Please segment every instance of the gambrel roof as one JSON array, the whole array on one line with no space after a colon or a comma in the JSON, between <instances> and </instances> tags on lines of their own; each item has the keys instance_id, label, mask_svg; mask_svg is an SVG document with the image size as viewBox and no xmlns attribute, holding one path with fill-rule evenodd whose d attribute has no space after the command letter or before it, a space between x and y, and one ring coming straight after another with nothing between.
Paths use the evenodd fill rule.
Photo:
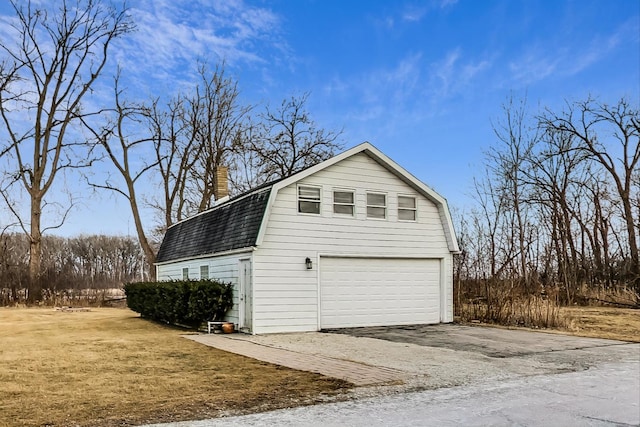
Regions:
<instances>
[{"instance_id":1,"label":"gambrel roof","mask_svg":"<svg viewBox=\"0 0 640 427\"><path fill-rule=\"evenodd\" d=\"M446 200L432 189L416 178L368 142L365 142L314 166L308 168L289 177L263 185L249 192L216 206L209 210L174 225L167 230L155 262L160 263L198 257L247 248L254 248L260 245L264 236L269 219L269 212L279 190L335 164L358 153L364 153L377 162L436 205L441 219L450 252L455 253L459 251L452 220Z\"/></svg>"},{"instance_id":2,"label":"gambrel roof","mask_svg":"<svg viewBox=\"0 0 640 427\"><path fill-rule=\"evenodd\" d=\"M156 259L157 263L201 256L255 246L261 224L271 189L270 185L231 200L172 226L167 230Z\"/></svg>"}]
</instances>

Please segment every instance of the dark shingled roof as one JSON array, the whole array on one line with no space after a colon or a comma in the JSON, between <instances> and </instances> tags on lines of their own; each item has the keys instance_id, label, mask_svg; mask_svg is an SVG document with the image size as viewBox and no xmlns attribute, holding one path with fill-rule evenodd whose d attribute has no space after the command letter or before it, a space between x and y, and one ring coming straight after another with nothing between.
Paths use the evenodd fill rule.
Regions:
<instances>
[{"instance_id":1,"label":"dark shingled roof","mask_svg":"<svg viewBox=\"0 0 640 427\"><path fill-rule=\"evenodd\" d=\"M168 229L165 235L156 259L157 263L217 253L235 249L250 247L255 245L271 190L271 186L263 190L247 195L242 195L210 210L176 224Z\"/></svg>"}]
</instances>

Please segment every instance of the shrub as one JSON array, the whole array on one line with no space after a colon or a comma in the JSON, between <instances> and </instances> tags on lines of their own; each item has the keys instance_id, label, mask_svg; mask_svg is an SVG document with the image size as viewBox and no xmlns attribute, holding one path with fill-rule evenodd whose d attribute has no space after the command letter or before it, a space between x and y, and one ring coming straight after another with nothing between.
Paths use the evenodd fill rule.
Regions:
<instances>
[{"instance_id":1,"label":"shrub","mask_svg":"<svg viewBox=\"0 0 640 427\"><path fill-rule=\"evenodd\" d=\"M124 288L126 294L128 307L134 311L140 313L142 317L169 324L197 327L203 322L210 320L221 320L229 309L233 306L232 293L232 285L214 280L195 280L188 281L178 280L165 282L139 282L126 284Z\"/></svg>"},{"instance_id":2,"label":"shrub","mask_svg":"<svg viewBox=\"0 0 640 427\"><path fill-rule=\"evenodd\" d=\"M552 289L535 291L528 291L507 281L490 280L481 285L474 286L475 296L469 292L462 292L458 284L455 313L464 322L476 321L511 326L521 326L533 328L554 328L565 329L570 325L571 319L566 313L562 312L557 289Z\"/></svg>"}]
</instances>

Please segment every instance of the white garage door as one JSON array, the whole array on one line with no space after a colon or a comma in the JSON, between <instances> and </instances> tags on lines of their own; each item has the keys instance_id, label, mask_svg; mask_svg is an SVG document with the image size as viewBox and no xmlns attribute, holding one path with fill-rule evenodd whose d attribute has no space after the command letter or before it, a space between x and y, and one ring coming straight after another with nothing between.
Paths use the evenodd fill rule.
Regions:
<instances>
[{"instance_id":1,"label":"white garage door","mask_svg":"<svg viewBox=\"0 0 640 427\"><path fill-rule=\"evenodd\" d=\"M440 319L440 261L435 259L341 258L323 257L320 263L320 328L438 323Z\"/></svg>"}]
</instances>

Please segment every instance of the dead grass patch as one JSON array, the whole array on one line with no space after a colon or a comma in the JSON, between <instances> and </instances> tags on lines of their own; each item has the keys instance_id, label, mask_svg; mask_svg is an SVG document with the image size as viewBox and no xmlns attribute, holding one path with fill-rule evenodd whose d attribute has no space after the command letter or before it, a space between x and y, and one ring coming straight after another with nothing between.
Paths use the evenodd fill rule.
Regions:
<instances>
[{"instance_id":1,"label":"dead grass patch","mask_svg":"<svg viewBox=\"0 0 640 427\"><path fill-rule=\"evenodd\" d=\"M119 426L156 422L188 420L314 403L336 394L350 386L346 383L314 374L272 365L204 346L180 337L184 331L162 326L142 319L128 309L101 308L86 312L62 312L49 309L0 309L0 403L0 426L40 425Z\"/></svg>"},{"instance_id":2,"label":"dead grass patch","mask_svg":"<svg viewBox=\"0 0 640 427\"><path fill-rule=\"evenodd\" d=\"M493 323L478 322L486 326L509 329L521 329L534 331L578 336L634 342L640 342L640 310L609 307L575 306L573 307L559 307L560 315L564 321L561 327L546 328L534 327L526 327ZM456 320L463 323L477 323L468 321L457 316Z\"/></svg>"},{"instance_id":3,"label":"dead grass patch","mask_svg":"<svg viewBox=\"0 0 640 427\"><path fill-rule=\"evenodd\" d=\"M561 310L571 319L571 323L568 329L572 334L581 336L601 338L635 342L640 342L640 310L609 307L565 307Z\"/></svg>"}]
</instances>

